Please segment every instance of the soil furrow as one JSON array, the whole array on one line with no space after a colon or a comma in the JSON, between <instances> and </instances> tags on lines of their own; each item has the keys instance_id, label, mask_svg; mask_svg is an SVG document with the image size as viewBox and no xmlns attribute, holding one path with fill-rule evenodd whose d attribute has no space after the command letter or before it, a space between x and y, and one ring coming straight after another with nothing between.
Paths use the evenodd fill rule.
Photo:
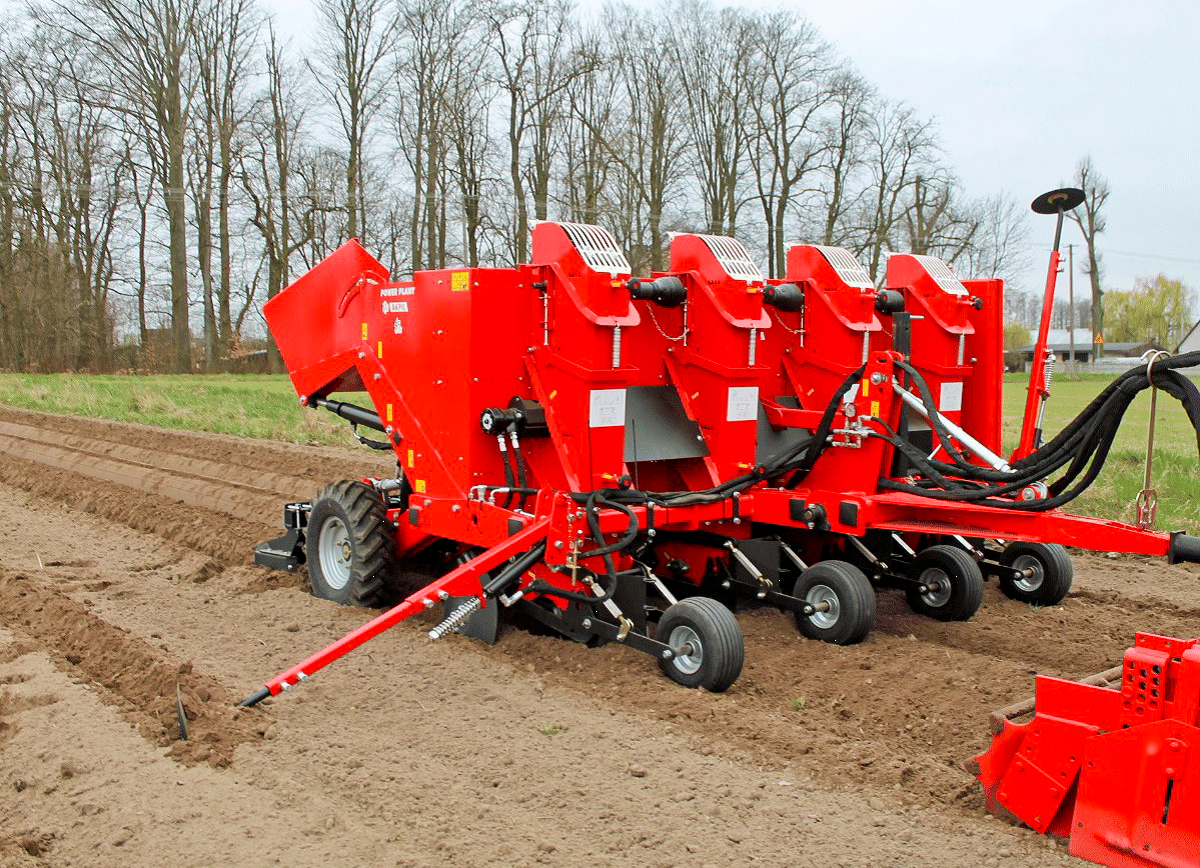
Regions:
<instances>
[{"instance_id":1,"label":"soil furrow","mask_svg":"<svg viewBox=\"0 0 1200 868\"><path fill-rule=\"evenodd\" d=\"M0 422L0 436L35 444L70 450L86 456L111 459L146 469L168 471L212 484L234 487L254 493L275 495L281 492L303 490L306 486L305 481L277 474L248 472L217 461L198 459L166 453L114 441L53 433L31 426Z\"/></svg>"},{"instance_id":2,"label":"soil furrow","mask_svg":"<svg viewBox=\"0 0 1200 868\"><path fill-rule=\"evenodd\" d=\"M32 575L0 569L0 614L11 627L37 642L63 669L93 685L105 701L111 703L151 741L170 749L170 754L186 764L207 762L219 767L230 765L235 747L256 737L251 726L235 708L236 699L215 680L193 670L191 662L165 660L148 644L94 615L87 606L44 584ZM181 739L176 706L178 689L188 718L189 739Z\"/></svg>"},{"instance_id":3,"label":"soil furrow","mask_svg":"<svg viewBox=\"0 0 1200 868\"><path fill-rule=\"evenodd\" d=\"M668 787L638 809L687 817L721 864L745 864L747 853L766 854L766 864L779 864L780 847L821 833L818 821L795 817L776 792L738 803L741 782L719 799L671 790L660 769L676 761L700 782L710 762L776 782L808 781L805 797L831 807L834 791L880 802L864 816L901 812L887 821L892 832L938 829L958 850L921 849L938 868L981 862L996 850L962 850L962 839L1001 835L1015 865L1060 861L1039 839L980 820L981 799L959 763L988 745L987 713L1031 692L1035 672L1075 678L1112 666L1139 629L1188 636L1200 631L1191 567L1086 556L1077 559L1076 590L1058 607L1037 610L1008 600L990 583L982 610L970 622L945 624L916 616L897 592L880 593L878 628L865 643L847 649L804 640L782 612L752 608L737 613L748 647L743 678L724 696L684 690L661 677L652 660L612 644L597 650L507 627L493 648L455 636L431 646L417 625L402 625L248 719L279 723L307 756L259 767L259 748L237 752L292 810L300 786L362 814L362 827L381 837L393 814L381 807L394 789L424 803L404 811L441 817L481 804L506 804L511 774L534 752L502 823L536 810L548 818L579 804L597 788L608 794L600 809L652 842L663 837L621 806L632 785L642 792L647 767L655 785ZM59 524L72 520L55 502L86 511L87 532L103 539L70 543L70 526L56 537L58 567L39 574L24 568L36 553L36 521L17 529L28 552L0 572L0 614L20 635L105 696L157 746L170 737L176 679L198 714L197 733L210 724L221 736L203 766L212 769L254 736L233 715L231 703L282 668L372 617L373 613L336 608L297 593L248 594L255 568L219 569L247 563L255 544L275 534L280 508L302 486L314 493L324 482L371 473L376 457L61 417L6 411L0 427L0 481L32 493L25 507ZM501 857L506 863L617 864L647 864L646 853L624 859L619 848L578 858L523 840ZM909 863L864 831L825 850L847 864ZM766 808L779 838L736 847L711 837ZM152 534L123 557L121 525ZM205 564L201 551L216 565L198 585L186 577ZM444 821L428 821L422 834L442 841ZM462 864L485 864L497 854L476 849ZM119 674L133 669L149 674L138 687ZM143 551L155 556L143 575L134 566ZM170 654L147 639L161 632ZM178 671L193 660L205 674ZM692 859L679 851L661 864ZM575 768L575 778L564 778L558 766Z\"/></svg>"}]
</instances>

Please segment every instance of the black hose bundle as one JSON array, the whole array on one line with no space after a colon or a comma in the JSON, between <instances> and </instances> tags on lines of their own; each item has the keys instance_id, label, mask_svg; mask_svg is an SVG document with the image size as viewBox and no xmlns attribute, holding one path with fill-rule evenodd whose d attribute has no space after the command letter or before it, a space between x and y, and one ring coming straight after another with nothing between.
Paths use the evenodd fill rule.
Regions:
<instances>
[{"instance_id":1,"label":"black hose bundle","mask_svg":"<svg viewBox=\"0 0 1200 868\"><path fill-rule=\"evenodd\" d=\"M1153 385L1180 401L1197 435L1197 448L1200 455L1200 390L1176 370L1200 365L1200 351L1133 368L1115 379L1056 437L1004 471L977 466L953 446L952 435L940 421L930 389L918 372L904 361L895 364L910 377L929 413L929 424L950 461L935 461L876 417L871 421L885 432L875 433L905 455L921 477L909 482L880 478L879 487L939 500L978 503L1003 510L1046 511L1070 502L1092 484L1104 465L1123 417L1136 394ZM588 524L597 547L578 556L582 559L601 557L607 582L600 596L559 590L539 580L531 584L529 591L593 605L610 599L620 578L637 573L637 569L617 572L611 555L627 548L639 536L639 521L629 506L652 505L666 508L715 503L726 500L760 482L790 474L787 487L797 486L826 448L843 395L863 376L865 364L846 377L811 435L776 454L752 471L704 491L646 492L634 489L610 489L570 493L575 502L585 505ZM628 517L627 529L618 540L607 543L599 525L598 511L601 507L622 511ZM1049 486L1050 497L1038 500L1013 499L1026 487L1064 468L1066 472Z\"/></svg>"},{"instance_id":2,"label":"black hose bundle","mask_svg":"<svg viewBox=\"0 0 1200 868\"><path fill-rule=\"evenodd\" d=\"M887 434L882 437L903 452L925 479L909 483L881 478L880 488L897 490L939 500L982 503L995 508L1042 512L1070 502L1094 482L1105 462L1122 419L1136 394L1153 386L1180 401L1197 435L1197 447L1200 454L1200 390L1176 370L1200 365L1200 352L1193 352L1131 369L1115 379L1071 422L1056 437L1013 465L1009 472L972 465L950 442L950 436L934 411L929 413L930 425L952 462L933 461L878 420ZM1023 488L1060 470L1065 466L1067 471L1050 485L1048 498L1028 501L1008 499ZM928 388L917 372L903 362L898 364L912 379L928 409L936 408Z\"/></svg>"}]
</instances>

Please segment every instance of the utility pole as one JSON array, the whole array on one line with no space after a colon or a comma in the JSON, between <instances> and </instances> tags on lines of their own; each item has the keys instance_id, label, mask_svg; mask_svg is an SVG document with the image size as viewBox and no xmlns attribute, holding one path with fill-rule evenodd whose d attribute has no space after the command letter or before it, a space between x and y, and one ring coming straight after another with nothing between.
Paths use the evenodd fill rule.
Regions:
<instances>
[{"instance_id":1,"label":"utility pole","mask_svg":"<svg viewBox=\"0 0 1200 868\"><path fill-rule=\"evenodd\" d=\"M1073 252L1074 244L1066 244L1068 251L1068 297L1069 301L1068 314L1068 323L1070 370L1073 376L1077 371L1077 362L1074 333L1074 305L1073 282L1074 273L1073 262Z\"/></svg>"}]
</instances>

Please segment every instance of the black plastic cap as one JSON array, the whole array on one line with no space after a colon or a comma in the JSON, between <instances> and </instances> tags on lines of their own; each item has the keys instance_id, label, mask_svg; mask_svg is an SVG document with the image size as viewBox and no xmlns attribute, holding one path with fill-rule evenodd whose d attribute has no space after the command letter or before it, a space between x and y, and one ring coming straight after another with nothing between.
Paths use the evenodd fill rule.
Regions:
<instances>
[{"instance_id":1,"label":"black plastic cap","mask_svg":"<svg viewBox=\"0 0 1200 868\"><path fill-rule=\"evenodd\" d=\"M1168 564L1175 564L1183 562L1200 563L1200 537L1192 536L1182 532L1176 532L1171 534L1168 550Z\"/></svg>"}]
</instances>

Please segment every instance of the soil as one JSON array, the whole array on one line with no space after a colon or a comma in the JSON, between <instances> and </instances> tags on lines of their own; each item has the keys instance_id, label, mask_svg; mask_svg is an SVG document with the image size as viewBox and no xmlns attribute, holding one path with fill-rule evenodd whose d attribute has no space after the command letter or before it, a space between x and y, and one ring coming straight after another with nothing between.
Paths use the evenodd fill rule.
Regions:
<instances>
[{"instance_id":1,"label":"soil","mask_svg":"<svg viewBox=\"0 0 1200 868\"><path fill-rule=\"evenodd\" d=\"M765 608L738 612L748 651L744 676L724 696L685 690L664 679L650 659L614 646L595 649L508 628L492 648L454 635L431 646L420 624L402 624L287 694L247 711L234 706L268 678L369 619L372 613L315 600L303 578L251 566L253 545L276 534L283 502L309 498L326 482L388 471L389 462L365 451L301 447L0 408L0 489L5 527L0 544L0 866L396 865L401 866L852 866L1075 865L1062 844L988 817L963 760L988 746L987 712L1031 693L1034 672L1078 678L1112 666L1138 629L1184 637L1200 633L1195 567L1076 553L1076 587L1061 606L1037 610L1006 599L990 583L981 612L967 624L941 624L913 615L896 592L881 593L877 629L864 644L844 649L801 639L788 616ZM177 698L185 710L189 739L181 740Z\"/></svg>"}]
</instances>

